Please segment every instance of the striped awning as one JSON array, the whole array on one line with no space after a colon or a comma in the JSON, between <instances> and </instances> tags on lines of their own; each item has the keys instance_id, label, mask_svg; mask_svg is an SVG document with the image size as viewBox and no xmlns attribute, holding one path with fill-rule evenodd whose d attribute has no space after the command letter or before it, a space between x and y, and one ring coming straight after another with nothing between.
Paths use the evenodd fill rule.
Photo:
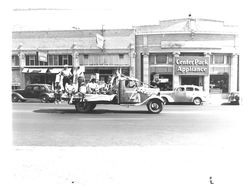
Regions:
<instances>
[{"instance_id":1,"label":"striped awning","mask_svg":"<svg viewBox=\"0 0 250 196\"><path fill-rule=\"evenodd\" d=\"M57 74L58 73L64 69L62 68L50 68L49 71L49 73Z\"/></svg>"},{"instance_id":2,"label":"striped awning","mask_svg":"<svg viewBox=\"0 0 250 196\"><path fill-rule=\"evenodd\" d=\"M47 72L47 68L29 68L28 74L29 73L46 73Z\"/></svg>"}]
</instances>

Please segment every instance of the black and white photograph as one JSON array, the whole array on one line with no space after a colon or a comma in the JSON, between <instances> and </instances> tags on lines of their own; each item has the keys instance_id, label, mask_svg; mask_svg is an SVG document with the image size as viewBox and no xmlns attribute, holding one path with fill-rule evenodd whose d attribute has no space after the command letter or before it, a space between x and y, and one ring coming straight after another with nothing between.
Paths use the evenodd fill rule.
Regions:
<instances>
[{"instance_id":1,"label":"black and white photograph","mask_svg":"<svg viewBox=\"0 0 250 196\"><path fill-rule=\"evenodd\" d=\"M165 1L161 0L149 1L116 1L112 0L102 1L28 1L14 1L8 12L7 40L5 69L6 73L2 81L7 90L1 95L6 97L7 116L11 118L5 122L10 127L3 130L10 134L10 181L7 195L110 195L155 195L248 195L249 178L248 143L247 109L248 91L247 67L249 63L244 59L246 31L241 27L247 23L244 13L246 9L238 1Z\"/></svg>"}]
</instances>

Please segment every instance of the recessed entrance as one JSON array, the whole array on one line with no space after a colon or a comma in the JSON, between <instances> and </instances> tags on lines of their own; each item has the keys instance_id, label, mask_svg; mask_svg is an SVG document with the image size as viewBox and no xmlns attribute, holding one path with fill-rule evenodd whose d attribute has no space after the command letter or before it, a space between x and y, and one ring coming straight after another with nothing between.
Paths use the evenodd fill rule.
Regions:
<instances>
[{"instance_id":1,"label":"recessed entrance","mask_svg":"<svg viewBox=\"0 0 250 196\"><path fill-rule=\"evenodd\" d=\"M199 86L199 76L181 76L181 85L195 85Z\"/></svg>"}]
</instances>

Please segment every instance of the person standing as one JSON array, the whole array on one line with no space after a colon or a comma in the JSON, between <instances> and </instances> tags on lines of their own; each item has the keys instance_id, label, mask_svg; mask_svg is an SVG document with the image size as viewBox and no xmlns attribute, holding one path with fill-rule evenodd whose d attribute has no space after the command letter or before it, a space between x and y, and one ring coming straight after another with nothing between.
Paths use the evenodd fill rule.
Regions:
<instances>
[{"instance_id":1,"label":"person standing","mask_svg":"<svg viewBox=\"0 0 250 196\"><path fill-rule=\"evenodd\" d=\"M67 68L70 67L68 65L64 65L64 67L62 71L60 73L61 77L64 77L62 78L63 84L63 88L65 89L66 82L67 83L69 83L71 78L72 78L72 76L71 69Z\"/></svg>"},{"instance_id":2,"label":"person standing","mask_svg":"<svg viewBox=\"0 0 250 196\"><path fill-rule=\"evenodd\" d=\"M85 81L85 77L84 72L81 68L82 67L78 66L75 73L76 73L75 78L76 82L75 83L79 86L77 87L78 91L80 91L80 87L83 81L84 82Z\"/></svg>"}]
</instances>

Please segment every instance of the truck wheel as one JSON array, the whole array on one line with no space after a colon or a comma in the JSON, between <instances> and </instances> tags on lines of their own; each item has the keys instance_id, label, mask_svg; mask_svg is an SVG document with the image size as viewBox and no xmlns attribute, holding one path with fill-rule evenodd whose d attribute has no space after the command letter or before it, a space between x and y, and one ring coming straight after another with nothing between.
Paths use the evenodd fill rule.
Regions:
<instances>
[{"instance_id":1,"label":"truck wheel","mask_svg":"<svg viewBox=\"0 0 250 196\"><path fill-rule=\"evenodd\" d=\"M202 102L200 98L199 99L198 97L194 99L193 102L195 105L201 105Z\"/></svg>"},{"instance_id":2,"label":"truck wheel","mask_svg":"<svg viewBox=\"0 0 250 196\"><path fill-rule=\"evenodd\" d=\"M41 102L43 103L47 103L49 99L50 98L46 95L42 95L40 98Z\"/></svg>"},{"instance_id":3,"label":"truck wheel","mask_svg":"<svg viewBox=\"0 0 250 196\"><path fill-rule=\"evenodd\" d=\"M163 103L159 100L155 100L157 99L149 101L147 105L148 111L152 113L157 114L161 112L163 108Z\"/></svg>"},{"instance_id":4,"label":"truck wheel","mask_svg":"<svg viewBox=\"0 0 250 196\"><path fill-rule=\"evenodd\" d=\"M169 102L167 98L166 97L162 97L163 101L164 99L164 103L166 106Z\"/></svg>"},{"instance_id":5,"label":"truck wheel","mask_svg":"<svg viewBox=\"0 0 250 196\"><path fill-rule=\"evenodd\" d=\"M18 102L20 99L17 95L12 95L12 102Z\"/></svg>"},{"instance_id":6,"label":"truck wheel","mask_svg":"<svg viewBox=\"0 0 250 196\"><path fill-rule=\"evenodd\" d=\"M92 111L94 109L93 104L89 103L81 102L77 103L76 102L75 107L76 111L82 113L86 113Z\"/></svg>"}]
</instances>

